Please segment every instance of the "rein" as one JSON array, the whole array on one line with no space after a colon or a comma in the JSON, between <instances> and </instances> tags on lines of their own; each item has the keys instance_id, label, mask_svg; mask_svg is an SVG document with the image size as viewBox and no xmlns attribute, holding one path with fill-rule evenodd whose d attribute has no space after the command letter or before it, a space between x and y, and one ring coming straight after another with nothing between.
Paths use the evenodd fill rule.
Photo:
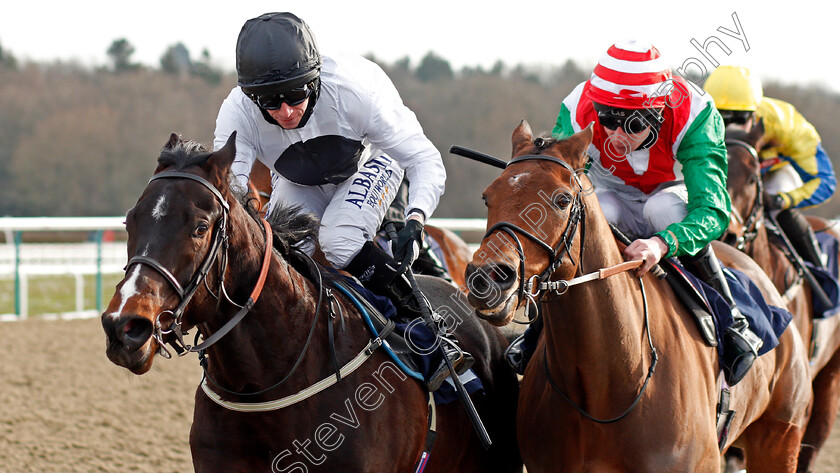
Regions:
<instances>
[{"instance_id":1,"label":"rein","mask_svg":"<svg viewBox=\"0 0 840 473\"><path fill-rule=\"evenodd\" d=\"M594 417L577 404L566 394L559 388L550 375L550 370L548 365L547 348L544 347L544 369L547 379L553 390L572 406L579 413L586 418L596 423L607 424L618 422L627 416L636 406L641 399L653 375L658 359L658 354L656 349L653 344L649 324L649 312L645 289L641 278L639 278L640 288L642 295L644 314L644 324L649 346L651 351L651 362L645 379L638 393L632 402L622 413L615 417L608 419L602 419ZM637 261L627 262L630 263L637 263ZM614 268L622 265L618 265L613 267Z\"/></svg>"},{"instance_id":2,"label":"rein","mask_svg":"<svg viewBox=\"0 0 840 473\"><path fill-rule=\"evenodd\" d=\"M731 213L732 217L742 225L744 229L741 235L737 235L735 246L738 249L743 251L744 247L758 236L758 228L761 222L760 218L763 210L763 184L760 174L756 180L756 194L749 214L745 220L736 210L732 209ZM744 141L735 139L726 139L724 143L728 146L738 146L747 150L753 159L758 169L761 169L761 163L755 147Z\"/></svg>"},{"instance_id":3,"label":"rein","mask_svg":"<svg viewBox=\"0 0 840 473\"><path fill-rule=\"evenodd\" d=\"M190 352L198 352L200 364L204 373L200 386L207 396L217 404L231 410L243 412L259 412L280 409L296 403L314 395L340 381L342 377L352 373L371 357L387 335L386 331L374 338L351 360L339 368L332 339L333 321L339 314L343 325L343 313L331 290L324 287L322 275L318 270L318 298L313 321L303 348L289 372L275 384L255 392L237 392L223 387L210 376L207 369L206 349L217 342L234 328L254 306L264 287L271 261L272 249L272 228L266 220L260 219L265 231L265 249L257 282L247 301L241 306L230 300L224 287L224 275L227 265L228 238L226 228L230 207L222 195L214 185L199 176L182 172L171 171L156 174L148 181L167 178L177 178L193 180L210 190L223 207L223 213L214 226L213 241L207 254L185 289L169 269L153 258L143 255L133 256L126 266L126 270L134 264L145 264L161 274L170 284L180 298L178 306L172 311L166 310L156 316L153 336L158 341L160 354L166 358L172 358L165 346L168 342L181 357ZM272 401L242 403L226 401L209 387L208 381L223 392L238 396L253 396L263 394L285 383L299 367L312 341L325 294L329 304L329 312L327 322L330 334L329 344L335 373L295 394ZM206 275L219 257L221 253L222 261L220 271L218 296L209 291L217 299L222 296L240 310L218 330L204 339L202 343L190 347L183 339L189 333L182 328L184 311L201 284L206 282ZM167 314L172 320L166 329L161 321L162 314ZM301 253L314 263L308 255ZM200 335L200 330L196 337L196 343Z\"/></svg>"},{"instance_id":4,"label":"rein","mask_svg":"<svg viewBox=\"0 0 840 473\"><path fill-rule=\"evenodd\" d=\"M484 237L486 240L494 231L504 231L515 241L520 259L520 281L519 294L520 300L527 298L529 302L526 306L526 316L532 304L536 306L544 291L552 291L558 296L564 294L571 286L602 279L637 268L644 263L639 260L625 262L576 277L570 280L550 280L551 275L555 272L562 262L564 255L568 255L570 260L574 265L571 250L578 223L581 225L581 239L578 269L582 269L583 263L585 232L585 207L579 192L575 197L569 212L569 221L557 245L553 248L534 235L518 226L508 222L498 222L487 231ZM594 417L578 405L558 387L551 377L548 365L548 357L544 355L544 368L548 382L556 392L582 415L589 420L599 423L613 423L625 418L636 406L641 399L649 384L658 361L658 354L653 344L649 326L649 315L647 299L642 279L639 278L643 301L644 315L644 326L651 351L651 363L646 377L637 395L629 407L618 416L611 419L601 419ZM515 233L519 233L537 244L546 251L549 257L549 265L541 274L532 276L525 282L524 251L521 241ZM541 155L523 155L512 159L507 165L529 160L539 160L548 161L558 164L571 173L581 190L582 186L574 169L566 162L556 157ZM538 148L542 148L542 140L538 138L534 143Z\"/></svg>"},{"instance_id":5,"label":"rein","mask_svg":"<svg viewBox=\"0 0 840 473\"><path fill-rule=\"evenodd\" d=\"M215 186L199 176L185 172L169 171L156 174L149 181L168 178L188 179L197 182L212 192L223 208L223 213L214 226L213 241L207 254L185 289L181 285L171 271L153 258L143 255L138 255L131 258L126 266L126 272L133 264L145 264L159 273L168 281L180 298L178 306L173 311L167 310L157 315L155 320L154 337L158 342L160 354L165 358L171 358L169 351L165 348L165 344L170 344L179 356L204 350L215 343L234 328L252 308L262 291L271 261L271 251L272 231L270 226L265 220L261 220L265 231L265 250L259 276L254 288L245 304L240 306L229 299L224 288L224 274L227 264L228 235L225 229L230 210L229 205ZM219 293L240 309L228 322L198 345L191 346L183 339L189 333L182 329L184 311L202 283L212 266L218 260L221 247L224 247L219 279ZM161 318L166 313L172 320L165 329Z\"/></svg>"}]
</instances>

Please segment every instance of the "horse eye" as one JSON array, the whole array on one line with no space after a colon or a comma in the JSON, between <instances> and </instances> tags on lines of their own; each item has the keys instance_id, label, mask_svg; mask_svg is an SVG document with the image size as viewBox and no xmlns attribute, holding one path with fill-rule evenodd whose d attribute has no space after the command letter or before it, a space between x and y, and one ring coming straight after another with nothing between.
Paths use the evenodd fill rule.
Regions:
<instances>
[{"instance_id":1,"label":"horse eye","mask_svg":"<svg viewBox=\"0 0 840 473\"><path fill-rule=\"evenodd\" d=\"M208 224L203 222L199 223L194 232L195 237L200 237L204 236L207 232L209 228Z\"/></svg>"},{"instance_id":2,"label":"horse eye","mask_svg":"<svg viewBox=\"0 0 840 473\"><path fill-rule=\"evenodd\" d=\"M572 200L571 196L567 193L562 193L564 194L561 194L555 198L555 205L556 205L562 209L562 208L566 208L570 204Z\"/></svg>"}]
</instances>

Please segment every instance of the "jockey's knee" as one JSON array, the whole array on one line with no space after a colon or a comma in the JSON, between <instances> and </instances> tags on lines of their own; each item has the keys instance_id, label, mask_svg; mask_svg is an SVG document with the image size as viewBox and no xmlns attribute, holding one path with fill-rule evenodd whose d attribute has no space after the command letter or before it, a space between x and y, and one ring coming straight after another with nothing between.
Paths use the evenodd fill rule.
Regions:
<instances>
[{"instance_id":1,"label":"jockey's knee","mask_svg":"<svg viewBox=\"0 0 840 473\"><path fill-rule=\"evenodd\" d=\"M678 195L671 193L662 193L652 196L645 204L643 210L643 216L654 233L665 230L671 224L680 222L687 216L687 204Z\"/></svg>"},{"instance_id":2,"label":"jockey's knee","mask_svg":"<svg viewBox=\"0 0 840 473\"><path fill-rule=\"evenodd\" d=\"M599 204L601 207L603 214L608 222L614 224L620 223L623 211L620 199L612 192L601 192L597 194Z\"/></svg>"},{"instance_id":3,"label":"jockey's knee","mask_svg":"<svg viewBox=\"0 0 840 473\"><path fill-rule=\"evenodd\" d=\"M346 226L341 226L335 227L322 225L319 232L319 243L322 251L326 259L334 268L341 269L345 268L350 261L356 256L368 238L365 238L363 229Z\"/></svg>"}]
</instances>

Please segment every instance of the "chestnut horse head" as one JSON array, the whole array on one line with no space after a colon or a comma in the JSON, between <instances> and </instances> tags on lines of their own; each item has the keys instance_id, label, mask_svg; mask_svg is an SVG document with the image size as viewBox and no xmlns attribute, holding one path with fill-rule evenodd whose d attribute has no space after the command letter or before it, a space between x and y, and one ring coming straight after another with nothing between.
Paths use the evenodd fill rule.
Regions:
<instances>
[{"instance_id":1,"label":"chestnut horse head","mask_svg":"<svg viewBox=\"0 0 840 473\"><path fill-rule=\"evenodd\" d=\"M505 171L482 194L488 209L488 229L481 247L468 267L466 277L470 291L470 300L479 316L497 325L505 325L510 322L516 308L528 303L534 285L544 282L554 273L561 278L571 277L578 270L582 257L582 241L578 235L585 229L584 207L592 191L588 178L583 174L587 157L585 151L592 138L591 126L562 142L552 138L534 138L528 122L523 120L512 134L513 157Z\"/></svg>"}]
</instances>

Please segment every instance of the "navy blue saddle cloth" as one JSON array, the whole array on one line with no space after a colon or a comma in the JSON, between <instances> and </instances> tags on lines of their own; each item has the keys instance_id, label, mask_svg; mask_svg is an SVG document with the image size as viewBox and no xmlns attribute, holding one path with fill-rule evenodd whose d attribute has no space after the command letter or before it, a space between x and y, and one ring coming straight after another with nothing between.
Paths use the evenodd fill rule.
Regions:
<instances>
[{"instance_id":1,"label":"navy blue saddle cloth","mask_svg":"<svg viewBox=\"0 0 840 473\"><path fill-rule=\"evenodd\" d=\"M778 346L778 339L787 327L792 319L792 315L786 309L768 305L755 283L743 273L732 268L724 267L723 271L736 305L748 321L751 329L764 342L759 352L760 356ZM714 289L685 269L676 258L669 259L704 297L714 317L718 342L717 350L720 358L723 359L723 344L721 340L721 335L733 322L730 308L722 296Z\"/></svg>"},{"instance_id":2,"label":"navy blue saddle cloth","mask_svg":"<svg viewBox=\"0 0 840 473\"><path fill-rule=\"evenodd\" d=\"M815 234L820 245L822 253L827 256L827 262L824 268L818 268L811 263L806 261L805 263L811 271L820 286L828 297L831 302L830 306L827 307L822 304L818 298L814 297L813 300L815 318L826 318L840 313L840 283L838 283L838 241L831 235L823 232Z\"/></svg>"}]
</instances>

